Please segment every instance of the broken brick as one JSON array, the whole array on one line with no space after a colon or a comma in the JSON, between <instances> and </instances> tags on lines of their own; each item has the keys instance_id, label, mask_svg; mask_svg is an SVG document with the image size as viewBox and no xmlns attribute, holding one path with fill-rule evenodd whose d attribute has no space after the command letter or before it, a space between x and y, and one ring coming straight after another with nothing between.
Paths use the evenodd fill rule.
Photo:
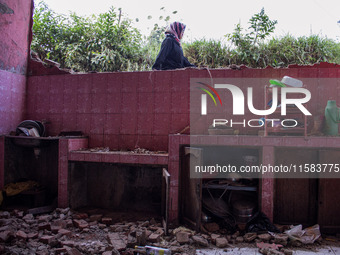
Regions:
<instances>
[{"instance_id":1,"label":"broken brick","mask_svg":"<svg viewBox=\"0 0 340 255\"><path fill-rule=\"evenodd\" d=\"M276 234L274 237L274 243L280 244L286 246L288 243L288 235L286 234Z\"/></svg>"},{"instance_id":2,"label":"broken brick","mask_svg":"<svg viewBox=\"0 0 340 255\"><path fill-rule=\"evenodd\" d=\"M245 242L251 242L255 240L257 238L257 234L255 233L246 233L243 237Z\"/></svg>"},{"instance_id":3,"label":"broken brick","mask_svg":"<svg viewBox=\"0 0 340 255\"><path fill-rule=\"evenodd\" d=\"M79 220L75 219L77 220L73 220L74 225L78 228L82 230L86 228L88 228L89 225L88 224L85 220L81 219Z\"/></svg>"},{"instance_id":4,"label":"broken brick","mask_svg":"<svg viewBox=\"0 0 340 255\"><path fill-rule=\"evenodd\" d=\"M61 228L61 226L53 226L52 224L51 228L51 232L55 234L58 233L58 232Z\"/></svg>"},{"instance_id":5,"label":"broken brick","mask_svg":"<svg viewBox=\"0 0 340 255\"><path fill-rule=\"evenodd\" d=\"M218 237L220 238L216 238L216 246L219 248L224 248L228 246L228 240L224 237Z\"/></svg>"},{"instance_id":6,"label":"broken brick","mask_svg":"<svg viewBox=\"0 0 340 255\"><path fill-rule=\"evenodd\" d=\"M67 254L70 255L82 255L82 254L79 250L75 248L70 248L72 249L67 249Z\"/></svg>"},{"instance_id":7,"label":"broken brick","mask_svg":"<svg viewBox=\"0 0 340 255\"><path fill-rule=\"evenodd\" d=\"M76 246L75 245L75 242L70 240L65 240L67 241L61 241L61 244L65 246L72 247Z\"/></svg>"},{"instance_id":8,"label":"broken brick","mask_svg":"<svg viewBox=\"0 0 340 255\"><path fill-rule=\"evenodd\" d=\"M11 240L13 236L13 233L11 231L7 230L6 231L0 232L0 241L5 242L7 242Z\"/></svg>"},{"instance_id":9,"label":"broken brick","mask_svg":"<svg viewBox=\"0 0 340 255\"><path fill-rule=\"evenodd\" d=\"M197 236L192 236L192 238L194 241L196 243L201 246L207 247L209 244L207 240L200 236L195 235Z\"/></svg>"},{"instance_id":10,"label":"broken brick","mask_svg":"<svg viewBox=\"0 0 340 255\"><path fill-rule=\"evenodd\" d=\"M27 235L24 231L20 230L16 232L16 236L18 239L25 240L27 239Z\"/></svg>"},{"instance_id":11,"label":"broken brick","mask_svg":"<svg viewBox=\"0 0 340 255\"><path fill-rule=\"evenodd\" d=\"M272 237L270 234L264 233L266 234L262 234L258 235L258 238L262 240L263 241L269 241L273 238Z\"/></svg>"},{"instance_id":12,"label":"broken brick","mask_svg":"<svg viewBox=\"0 0 340 255\"><path fill-rule=\"evenodd\" d=\"M210 236L212 243L216 244L214 243L216 243L216 238L220 237L220 235L216 234L211 234Z\"/></svg>"},{"instance_id":13,"label":"broken brick","mask_svg":"<svg viewBox=\"0 0 340 255\"><path fill-rule=\"evenodd\" d=\"M51 225L47 222L42 222L44 223L41 223L38 225L38 229L41 230L49 230L50 232L51 228Z\"/></svg>"},{"instance_id":14,"label":"broken brick","mask_svg":"<svg viewBox=\"0 0 340 255\"><path fill-rule=\"evenodd\" d=\"M37 238L39 234L37 233L39 232L34 232L32 233L28 233L27 236L28 239L33 239Z\"/></svg>"},{"instance_id":15,"label":"broken brick","mask_svg":"<svg viewBox=\"0 0 340 255\"><path fill-rule=\"evenodd\" d=\"M64 235L68 237L71 237L72 236L72 232L68 230L64 229L60 229L58 232L58 234Z\"/></svg>"},{"instance_id":16,"label":"broken brick","mask_svg":"<svg viewBox=\"0 0 340 255\"><path fill-rule=\"evenodd\" d=\"M32 220L34 220L34 218L33 214L26 214L23 218L23 220L27 221L25 222Z\"/></svg>"},{"instance_id":17,"label":"broken brick","mask_svg":"<svg viewBox=\"0 0 340 255\"><path fill-rule=\"evenodd\" d=\"M102 217L102 215L101 214L97 214L95 215L91 215L89 218L90 221L97 221L97 222L101 221Z\"/></svg>"},{"instance_id":18,"label":"broken brick","mask_svg":"<svg viewBox=\"0 0 340 255\"><path fill-rule=\"evenodd\" d=\"M161 235L156 233L152 233L148 238L149 241L154 243L158 243L160 241Z\"/></svg>"},{"instance_id":19,"label":"broken brick","mask_svg":"<svg viewBox=\"0 0 340 255\"><path fill-rule=\"evenodd\" d=\"M84 213L78 213L74 215L73 218L76 219L84 219L88 218L88 214Z\"/></svg>"},{"instance_id":20,"label":"broken brick","mask_svg":"<svg viewBox=\"0 0 340 255\"><path fill-rule=\"evenodd\" d=\"M41 236L39 240L41 240L39 241L45 244L50 244L55 238L54 236L46 235L42 236Z\"/></svg>"},{"instance_id":21,"label":"broken brick","mask_svg":"<svg viewBox=\"0 0 340 255\"><path fill-rule=\"evenodd\" d=\"M65 254L67 251L68 250L64 247L60 248L56 248L55 251L56 254Z\"/></svg>"},{"instance_id":22,"label":"broken brick","mask_svg":"<svg viewBox=\"0 0 340 255\"><path fill-rule=\"evenodd\" d=\"M236 243L240 243L244 242L244 238L241 236L239 236L235 239Z\"/></svg>"},{"instance_id":23,"label":"broken brick","mask_svg":"<svg viewBox=\"0 0 340 255\"><path fill-rule=\"evenodd\" d=\"M178 243L182 244L189 243L190 239L189 233L188 232L180 231L181 232L177 232L176 235L176 239Z\"/></svg>"},{"instance_id":24,"label":"broken brick","mask_svg":"<svg viewBox=\"0 0 340 255\"><path fill-rule=\"evenodd\" d=\"M103 217L101 220L102 223L108 225L112 224L112 218L108 217Z\"/></svg>"}]
</instances>

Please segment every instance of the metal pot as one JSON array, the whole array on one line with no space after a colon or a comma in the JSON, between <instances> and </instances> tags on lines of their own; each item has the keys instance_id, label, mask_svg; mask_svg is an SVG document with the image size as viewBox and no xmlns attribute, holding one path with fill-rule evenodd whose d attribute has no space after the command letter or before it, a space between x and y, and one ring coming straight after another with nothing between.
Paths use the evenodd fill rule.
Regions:
<instances>
[{"instance_id":1,"label":"metal pot","mask_svg":"<svg viewBox=\"0 0 340 255\"><path fill-rule=\"evenodd\" d=\"M253 201L247 200L237 200L233 202L232 207L233 214L236 219L237 222L243 223L247 223L250 218L254 215L255 211L256 205Z\"/></svg>"},{"instance_id":2,"label":"metal pot","mask_svg":"<svg viewBox=\"0 0 340 255\"><path fill-rule=\"evenodd\" d=\"M232 173L228 174L228 180L233 182L237 182L241 179L241 175L237 173Z\"/></svg>"}]
</instances>

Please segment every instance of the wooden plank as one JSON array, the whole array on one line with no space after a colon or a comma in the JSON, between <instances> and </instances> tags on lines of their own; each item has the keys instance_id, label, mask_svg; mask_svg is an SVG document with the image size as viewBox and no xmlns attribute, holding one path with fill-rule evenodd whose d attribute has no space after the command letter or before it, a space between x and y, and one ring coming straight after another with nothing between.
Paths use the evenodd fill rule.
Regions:
<instances>
[{"instance_id":1,"label":"wooden plank","mask_svg":"<svg viewBox=\"0 0 340 255\"><path fill-rule=\"evenodd\" d=\"M340 198L339 188L340 186L340 179L336 178L332 179L319 179L319 194L318 217L318 222L322 231L322 232L332 234L339 233L340 229L340 202L339 204ZM319 152L320 164L339 164L340 160L340 150L322 150Z\"/></svg>"},{"instance_id":2,"label":"wooden plank","mask_svg":"<svg viewBox=\"0 0 340 255\"><path fill-rule=\"evenodd\" d=\"M51 205L47 206L40 207L29 209L27 211L28 214L32 214L35 215L40 214L49 213L55 210L57 206Z\"/></svg>"},{"instance_id":3,"label":"wooden plank","mask_svg":"<svg viewBox=\"0 0 340 255\"><path fill-rule=\"evenodd\" d=\"M286 178L288 179L279 178L275 180L274 216L274 222L280 224L302 224L305 226L309 226L316 223L317 219L317 208L316 210L317 203L317 179L305 178L298 179ZM276 156L275 165L287 165L294 164L298 165L308 163L317 163L318 159L318 150L306 150L305 148L293 149L282 148L276 150L275 154Z\"/></svg>"},{"instance_id":4,"label":"wooden plank","mask_svg":"<svg viewBox=\"0 0 340 255\"><path fill-rule=\"evenodd\" d=\"M163 174L162 193L162 213L163 217L162 221L165 234L166 235L168 235L168 227L169 209L169 202L170 184L170 175L166 169L164 167L163 169Z\"/></svg>"},{"instance_id":5,"label":"wooden plank","mask_svg":"<svg viewBox=\"0 0 340 255\"><path fill-rule=\"evenodd\" d=\"M200 231L201 224L202 196L202 180L197 178L190 178L190 167L194 167L194 165L202 165L203 155L203 149L199 148L187 147L185 149L185 156L184 160L185 162L185 166L182 172L181 177L181 189L182 195L181 208L182 218L184 222L190 225L194 222L194 226L196 231Z\"/></svg>"}]
</instances>

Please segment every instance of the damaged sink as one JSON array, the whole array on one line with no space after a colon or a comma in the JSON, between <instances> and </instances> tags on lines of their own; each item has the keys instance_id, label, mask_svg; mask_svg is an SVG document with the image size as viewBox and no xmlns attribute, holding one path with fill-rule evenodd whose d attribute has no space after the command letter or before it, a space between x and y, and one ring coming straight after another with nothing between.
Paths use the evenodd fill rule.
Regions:
<instances>
[{"instance_id":1,"label":"damaged sink","mask_svg":"<svg viewBox=\"0 0 340 255\"><path fill-rule=\"evenodd\" d=\"M60 138L56 137L34 137L16 136L7 136L15 145L23 147L37 148L44 147L48 146L52 140L57 140Z\"/></svg>"}]
</instances>

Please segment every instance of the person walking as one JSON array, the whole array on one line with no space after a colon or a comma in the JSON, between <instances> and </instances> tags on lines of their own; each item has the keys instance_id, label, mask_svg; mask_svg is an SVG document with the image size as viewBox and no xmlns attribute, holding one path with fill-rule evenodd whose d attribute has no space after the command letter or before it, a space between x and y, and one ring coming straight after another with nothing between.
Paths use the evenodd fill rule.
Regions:
<instances>
[{"instance_id":1,"label":"person walking","mask_svg":"<svg viewBox=\"0 0 340 255\"><path fill-rule=\"evenodd\" d=\"M181 40L183 36L186 27L183 23L177 22L173 22L168 27L165 32L166 37L162 43L160 51L152 68L152 69L157 70L168 70L189 67L195 67L195 65L191 64L185 56L184 58L183 50L181 46Z\"/></svg>"}]
</instances>

